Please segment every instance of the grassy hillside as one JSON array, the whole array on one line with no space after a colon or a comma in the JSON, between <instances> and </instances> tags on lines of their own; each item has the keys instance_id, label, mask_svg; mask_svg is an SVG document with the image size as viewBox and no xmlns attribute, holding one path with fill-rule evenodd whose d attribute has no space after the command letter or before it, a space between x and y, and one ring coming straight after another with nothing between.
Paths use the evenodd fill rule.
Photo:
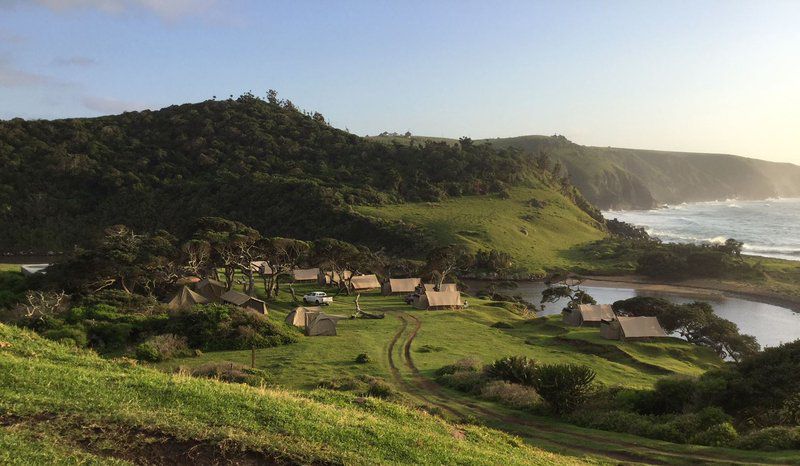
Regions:
<instances>
[{"instance_id":1,"label":"grassy hillside","mask_svg":"<svg viewBox=\"0 0 800 466\"><path fill-rule=\"evenodd\" d=\"M302 393L278 389L258 388L166 374L128 362L103 360L92 354L41 339L31 333L0 324L0 413L0 459L5 464L51 463L55 459L76 463L101 456L112 459L155 462L166 459L203 462L224 461L293 463L414 464L575 464L576 460L535 449L510 436L483 427L454 425L422 412L371 398L357 404L351 396L322 391Z\"/></svg>"},{"instance_id":2,"label":"grassy hillside","mask_svg":"<svg viewBox=\"0 0 800 466\"><path fill-rule=\"evenodd\" d=\"M494 249L511 254L516 261L515 266L534 274L543 274L546 270L581 267L580 259L567 257L566 251L576 246L602 238L604 234L599 224L562 195L540 185L535 187L510 189L508 199L468 196L435 203L408 203L374 207L364 206L357 208L360 213L392 221L399 221L418 228L439 245L457 242L465 244L473 250ZM531 205L531 200L541 201L545 206L537 208Z\"/></svg>"}]
</instances>

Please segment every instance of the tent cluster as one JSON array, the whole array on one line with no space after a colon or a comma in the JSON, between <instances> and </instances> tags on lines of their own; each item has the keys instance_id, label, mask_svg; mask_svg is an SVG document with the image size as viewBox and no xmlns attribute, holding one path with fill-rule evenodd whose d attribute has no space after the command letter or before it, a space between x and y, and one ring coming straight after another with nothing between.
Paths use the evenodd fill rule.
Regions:
<instances>
[{"instance_id":1,"label":"tent cluster","mask_svg":"<svg viewBox=\"0 0 800 466\"><path fill-rule=\"evenodd\" d=\"M600 327L600 335L604 338L618 340L663 338L668 336L656 317L633 317L617 316L610 305L593 305L583 304L574 309L565 309L562 317L564 322L573 326L589 326Z\"/></svg>"},{"instance_id":2,"label":"tent cluster","mask_svg":"<svg viewBox=\"0 0 800 466\"><path fill-rule=\"evenodd\" d=\"M171 309L179 309L193 306L198 304L217 303L224 303L233 305L254 311L263 314L268 314L268 306L264 301L234 290L227 290L225 284L217 280L209 278L194 282L194 289L190 288L189 285L182 285L174 296L166 305Z\"/></svg>"},{"instance_id":3,"label":"tent cluster","mask_svg":"<svg viewBox=\"0 0 800 466\"><path fill-rule=\"evenodd\" d=\"M324 314L319 306L314 307L298 307L288 314L284 321L288 324L303 329L307 336L333 336L337 335L337 321L346 318L342 316Z\"/></svg>"}]
</instances>

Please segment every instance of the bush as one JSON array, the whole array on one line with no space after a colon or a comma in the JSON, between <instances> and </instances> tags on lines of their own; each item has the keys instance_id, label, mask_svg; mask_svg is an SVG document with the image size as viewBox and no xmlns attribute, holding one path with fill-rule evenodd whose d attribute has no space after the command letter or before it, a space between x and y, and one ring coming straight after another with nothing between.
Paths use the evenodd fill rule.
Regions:
<instances>
[{"instance_id":1,"label":"bush","mask_svg":"<svg viewBox=\"0 0 800 466\"><path fill-rule=\"evenodd\" d=\"M591 392L591 385L596 375L594 371L585 366L570 364L554 364L535 367L532 385L543 399L549 404L553 411L559 414L570 412L585 401Z\"/></svg>"},{"instance_id":2,"label":"bush","mask_svg":"<svg viewBox=\"0 0 800 466\"><path fill-rule=\"evenodd\" d=\"M735 446L738 448L752 450L767 450L765 451L779 450L800 449L800 428L794 427L789 427L779 426L766 428L752 432L740 437Z\"/></svg>"},{"instance_id":3,"label":"bush","mask_svg":"<svg viewBox=\"0 0 800 466\"><path fill-rule=\"evenodd\" d=\"M355 358L355 362L361 364L367 363L371 360L367 353L361 353Z\"/></svg>"},{"instance_id":4,"label":"bush","mask_svg":"<svg viewBox=\"0 0 800 466\"><path fill-rule=\"evenodd\" d=\"M152 296L145 296L133 293L128 293L122 290L112 289L105 289L85 296L81 298L78 304L82 307L92 307L98 305L105 305L119 310L125 313L146 313L154 309L158 303Z\"/></svg>"},{"instance_id":5,"label":"bush","mask_svg":"<svg viewBox=\"0 0 800 466\"><path fill-rule=\"evenodd\" d=\"M485 399L499 402L503 404L514 408L530 410L538 406L541 402L541 398L533 388L500 380L495 380L484 385L481 389L480 396Z\"/></svg>"},{"instance_id":6,"label":"bush","mask_svg":"<svg viewBox=\"0 0 800 466\"><path fill-rule=\"evenodd\" d=\"M83 348L87 346L88 342L88 337L85 330L79 326L65 326L53 329L42 332L42 337L52 340L66 343L70 343L75 346Z\"/></svg>"},{"instance_id":7,"label":"bush","mask_svg":"<svg viewBox=\"0 0 800 466\"><path fill-rule=\"evenodd\" d=\"M128 323L119 323L104 321L86 320L85 323L90 341L93 347L97 348L98 350L109 351L120 349L125 347L127 343L131 340L131 336L134 326Z\"/></svg>"},{"instance_id":8,"label":"bush","mask_svg":"<svg viewBox=\"0 0 800 466\"><path fill-rule=\"evenodd\" d=\"M254 348L266 348L296 342L297 336L292 329L282 325L278 326L269 321L267 316L241 308L231 306L212 304L213 305L197 306L177 311L169 316L166 328L169 333L187 336L189 347L207 350L237 350Z\"/></svg>"},{"instance_id":9,"label":"bush","mask_svg":"<svg viewBox=\"0 0 800 466\"><path fill-rule=\"evenodd\" d=\"M193 369L191 375L198 377L212 378L227 382L236 383L241 383L253 386L260 386L267 383L267 373L263 370L251 368L242 364L225 361L204 364Z\"/></svg>"},{"instance_id":10,"label":"bush","mask_svg":"<svg viewBox=\"0 0 800 466\"><path fill-rule=\"evenodd\" d=\"M460 360L453 364L444 366L437 370L436 374L440 376L448 374L452 374L458 372L462 372L466 371L471 372L477 372L482 369L480 361L473 358L465 358Z\"/></svg>"},{"instance_id":11,"label":"bush","mask_svg":"<svg viewBox=\"0 0 800 466\"><path fill-rule=\"evenodd\" d=\"M499 359L495 361L487 367L487 374L493 378L524 385L532 385L536 369L536 365L535 361L524 356L511 356Z\"/></svg>"},{"instance_id":12,"label":"bush","mask_svg":"<svg viewBox=\"0 0 800 466\"><path fill-rule=\"evenodd\" d=\"M637 412L644 414L661 414L678 413L683 412L685 408L689 406L694 397L695 389L695 384L694 380L686 378L664 378L657 381L653 390L649 391L641 392L634 402L634 406Z\"/></svg>"},{"instance_id":13,"label":"bush","mask_svg":"<svg viewBox=\"0 0 800 466\"><path fill-rule=\"evenodd\" d=\"M437 380L444 385L463 392L474 393L479 393L482 386L486 383L487 379L483 372L468 370L464 370L442 375Z\"/></svg>"},{"instance_id":14,"label":"bush","mask_svg":"<svg viewBox=\"0 0 800 466\"><path fill-rule=\"evenodd\" d=\"M163 334L152 337L138 346L136 350L137 359L152 362L159 362L168 360L175 357L188 356L190 352L188 347L186 338L170 334Z\"/></svg>"},{"instance_id":15,"label":"bush","mask_svg":"<svg viewBox=\"0 0 800 466\"><path fill-rule=\"evenodd\" d=\"M364 375L356 377L344 377L323 381L318 384L318 387L331 390L352 392L357 395L362 396L368 396L385 399L392 399L396 397L396 392L390 384L380 377L375 377Z\"/></svg>"},{"instance_id":16,"label":"bush","mask_svg":"<svg viewBox=\"0 0 800 466\"><path fill-rule=\"evenodd\" d=\"M700 433L691 436L689 443L703 445L719 447L726 447L734 444L738 437L738 433L731 423L725 422L726 423L717 424Z\"/></svg>"}]
</instances>

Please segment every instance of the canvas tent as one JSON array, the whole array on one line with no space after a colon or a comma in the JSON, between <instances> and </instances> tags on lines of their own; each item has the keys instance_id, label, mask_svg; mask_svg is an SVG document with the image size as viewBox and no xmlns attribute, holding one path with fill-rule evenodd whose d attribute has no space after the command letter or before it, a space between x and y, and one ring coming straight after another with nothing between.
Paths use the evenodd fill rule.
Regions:
<instances>
[{"instance_id":1,"label":"canvas tent","mask_svg":"<svg viewBox=\"0 0 800 466\"><path fill-rule=\"evenodd\" d=\"M23 275L27 277L41 273L42 274L46 273L46 269L51 265L49 264L26 264L20 266L20 270Z\"/></svg>"},{"instance_id":2,"label":"canvas tent","mask_svg":"<svg viewBox=\"0 0 800 466\"><path fill-rule=\"evenodd\" d=\"M580 304L578 308L565 311L562 318L563 322L573 326L599 326L603 320L613 321L617 318L611 306L606 304L602 305L596 305Z\"/></svg>"},{"instance_id":3,"label":"canvas tent","mask_svg":"<svg viewBox=\"0 0 800 466\"><path fill-rule=\"evenodd\" d=\"M217 302L220 300L220 296L226 291L226 285L216 279L206 278L196 283L195 290L209 301L212 302Z\"/></svg>"},{"instance_id":4,"label":"canvas tent","mask_svg":"<svg viewBox=\"0 0 800 466\"><path fill-rule=\"evenodd\" d=\"M309 268L307 269L293 269L293 277L294 281L317 281L319 273L319 268Z\"/></svg>"},{"instance_id":5,"label":"canvas tent","mask_svg":"<svg viewBox=\"0 0 800 466\"><path fill-rule=\"evenodd\" d=\"M374 289L381 288L381 285L376 275L372 274L367 275L353 276L351 279L351 285L355 291L362 291Z\"/></svg>"},{"instance_id":6,"label":"canvas tent","mask_svg":"<svg viewBox=\"0 0 800 466\"><path fill-rule=\"evenodd\" d=\"M179 309L189 307L198 304L203 304L208 303L208 300L203 296L193 291L186 286L182 286L171 300L167 303L168 309Z\"/></svg>"},{"instance_id":7,"label":"canvas tent","mask_svg":"<svg viewBox=\"0 0 800 466\"><path fill-rule=\"evenodd\" d=\"M601 336L608 339L624 340L633 339L663 338L668 336L658 321L657 317L624 317L620 316L614 321L603 321L600 330Z\"/></svg>"},{"instance_id":8,"label":"canvas tent","mask_svg":"<svg viewBox=\"0 0 800 466\"><path fill-rule=\"evenodd\" d=\"M254 311L263 314L268 314L268 309L266 303L259 299L247 295L237 291L231 290L223 293L220 297L221 301Z\"/></svg>"},{"instance_id":9,"label":"canvas tent","mask_svg":"<svg viewBox=\"0 0 800 466\"><path fill-rule=\"evenodd\" d=\"M419 296L414 303L415 307L422 309L451 309L462 308L463 304L460 293L457 291L428 291Z\"/></svg>"},{"instance_id":10,"label":"canvas tent","mask_svg":"<svg viewBox=\"0 0 800 466\"><path fill-rule=\"evenodd\" d=\"M307 336L335 336L337 333L337 321L346 318L342 316L328 315L322 312L320 307L297 307L287 315L285 322L296 327L303 328Z\"/></svg>"},{"instance_id":11,"label":"canvas tent","mask_svg":"<svg viewBox=\"0 0 800 466\"><path fill-rule=\"evenodd\" d=\"M440 288L438 292L458 292L457 285L453 283L443 283ZM431 291L435 291L435 284L427 283L423 285L425 292Z\"/></svg>"},{"instance_id":12,"label":"canvas tent","mask_svg":"<svg viewBox=\"0 0 800 466\"><path fill-rule=\"evenodd\" d=\"M272 275L273 271L269 265L266 261L252 261L250 264L251 271L264 275Z\"/></svg>"},{"instance_id":13,"label":"canvas tent","mask_svg":"<svg viewBox=\"0 0 800 466\"><path fill-rule=\"evenodd\" d=\"M386 295L396 293L413 293L420 284L422 280L419 278L391 278L382 285L382 292Z\"/></svg>"},{"instance_id":14,"label":"canvas tent","mask_svg":"<svg viewBox=\"0 0 800 466\"><path fill-rule=\"evenodd\" d=\"M331 285L338 284L340 278L339 274L333 271L320 271L318 275L318 283L321 285ZM342 274L345 280L349 280L353 275L352 271L344 270Z\"/></svg>"}]
</instances>

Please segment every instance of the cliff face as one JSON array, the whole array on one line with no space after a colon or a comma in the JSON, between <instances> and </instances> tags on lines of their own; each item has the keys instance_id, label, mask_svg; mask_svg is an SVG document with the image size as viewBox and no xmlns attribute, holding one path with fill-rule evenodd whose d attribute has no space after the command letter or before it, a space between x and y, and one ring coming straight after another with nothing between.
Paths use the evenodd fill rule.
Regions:
<instances>
[{"instance_id":1,"label":"cliff face","mask_svg":"<svg viewBox=\"0 0 800 466\"><path fill-rule=\"evenodd\" d=\"M515 147L528 151L545 153L561 164L584 196L601 209L649 209L659 204L717 200L730 198L747 199L763 199L773 197L800 197L800 166L770 162L731 155L674 152L580 146L560 137L525 136L514 138L486 140L497 147Z\"/></svg>"}]
</instances>

